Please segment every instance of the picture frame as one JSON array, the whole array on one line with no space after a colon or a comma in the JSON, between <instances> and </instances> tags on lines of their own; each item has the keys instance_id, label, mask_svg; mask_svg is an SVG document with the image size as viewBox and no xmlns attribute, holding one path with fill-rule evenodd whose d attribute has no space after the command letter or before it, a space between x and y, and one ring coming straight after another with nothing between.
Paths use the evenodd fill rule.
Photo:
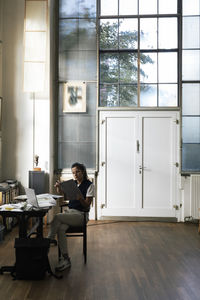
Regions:
<instances>
[{"instance_id":1,"label":"picture frame","mask_svg":"<svg viewBox=\"0 0 200 300\"><path fill-rule=\"evenodd\" d=\"M86 83L82 81L69 81L65 83L64 82L63 101L63 112L66 113L82 113L86 112Z\"/></svg>"}]
</instances>

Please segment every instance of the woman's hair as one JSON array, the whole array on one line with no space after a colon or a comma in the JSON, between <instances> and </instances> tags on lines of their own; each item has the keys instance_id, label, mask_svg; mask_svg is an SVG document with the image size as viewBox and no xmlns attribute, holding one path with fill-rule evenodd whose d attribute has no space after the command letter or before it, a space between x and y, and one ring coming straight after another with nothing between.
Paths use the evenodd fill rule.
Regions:
<instances>
[{"instance_id":1,"label":"woman's hair","mask_svg":"<svg viewBox=\"0 0 200 300\"><path fill-rule=\"evenodd\" d=\"M88 177L87 173L86 168L83 164L76 162L72 164L71 169L76 167L77 168L83 172L83 180L87 180L88 178Z\"/></svg>"}]
</instances>

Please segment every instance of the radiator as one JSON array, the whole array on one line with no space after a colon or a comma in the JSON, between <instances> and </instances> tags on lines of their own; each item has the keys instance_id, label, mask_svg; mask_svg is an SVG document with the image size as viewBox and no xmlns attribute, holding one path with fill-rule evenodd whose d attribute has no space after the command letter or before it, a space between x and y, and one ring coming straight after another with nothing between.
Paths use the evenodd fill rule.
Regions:
<instances>
[{"instance_id":1,"label":"radiator","mask_svg":"<svg viewBox=\"0 0 200 300\"><path fill-rule=\"evenodd\" d=\"M199 219L199 215L200 201L200 175L191 175L190 180L190 196L191 212L191 216L195 219Z\"/></svg>"}]
</instances>

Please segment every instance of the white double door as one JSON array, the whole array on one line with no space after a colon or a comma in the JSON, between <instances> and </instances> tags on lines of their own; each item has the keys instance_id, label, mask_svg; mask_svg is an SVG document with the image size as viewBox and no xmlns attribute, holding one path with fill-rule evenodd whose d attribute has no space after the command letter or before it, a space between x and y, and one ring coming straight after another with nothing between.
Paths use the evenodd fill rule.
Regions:
<instances>
[{"instance_id":1,"label":"white double door","mask_svg":"<svg viewBox=\"0 0 200 300\"><path fill-rule=\"evenodd\" d=\"M99 217L104 216L125 216L170 217L176 217L176 210L174 206L178 204L178 188L179 138L179 128L178 124L179 112L150 112L146 111L142 112L115 111L109 112L100 112L99 153L98 199Z\"/></svg>"}]
</instances>

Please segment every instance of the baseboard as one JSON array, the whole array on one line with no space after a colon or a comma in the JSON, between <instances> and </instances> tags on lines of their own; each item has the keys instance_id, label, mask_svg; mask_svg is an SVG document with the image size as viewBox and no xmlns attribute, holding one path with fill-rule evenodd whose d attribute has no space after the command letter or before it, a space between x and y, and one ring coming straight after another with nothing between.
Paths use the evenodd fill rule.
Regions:
<instances>
[{"instance_id":1,"label":"baseboard","mask_svg":"<svg viewBox=\"0 0 200 300\"><path fill-rule=\"evenodd\" d=\"M144 221L161 222L177 222L177 218L173 217L143 217L125 216L104 216L99 219L101 220L107 220L124 221L140 221L144 222Z\"/></svg>"}]
</instances>

